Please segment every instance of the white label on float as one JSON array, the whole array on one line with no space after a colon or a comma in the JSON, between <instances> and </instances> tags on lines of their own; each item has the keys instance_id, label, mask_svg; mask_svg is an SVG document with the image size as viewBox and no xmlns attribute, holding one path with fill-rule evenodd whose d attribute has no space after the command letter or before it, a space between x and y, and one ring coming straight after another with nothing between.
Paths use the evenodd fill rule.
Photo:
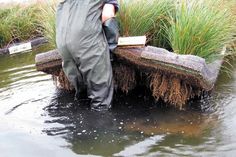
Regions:
<instances>
[{"instance_id":1,"label":"white label on float","mask_svg":"<svg viewBox=\"0 0 236 157\"><path fill-rule=\"evenodd\" d=\"M11 54L20 53L18 52L28 51L32 49L31 42L27 42L29 43L20 44L22 45L13 46L9 48L9 53Z\"/></svg>"},{"instance_id":2,"label":"white label on float","mask_svg":"<svg viewBox=\"0 0 236 157\"><path fill-rule=\"evenodd\" d=\"M147 40L146 36L136 36L132 37L119 37L118 42L118 46L130 46L135 45L133 46L138 45L144 46L146 44L146 40Z\"/></svg>"}]
</instances>

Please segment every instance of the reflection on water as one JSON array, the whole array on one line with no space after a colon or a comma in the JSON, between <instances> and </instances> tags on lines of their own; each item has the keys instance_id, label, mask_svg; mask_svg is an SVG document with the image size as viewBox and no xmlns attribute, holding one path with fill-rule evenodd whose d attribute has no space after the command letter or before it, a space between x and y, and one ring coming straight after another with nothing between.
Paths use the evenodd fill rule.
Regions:
<instances>
[{"instance_id":1,"label":"reflection on water","mask_svg":"<svg viewBox=\"0 0 236 157\"><path fill-rule=\"evenodd\" d=\"M73 100L73 93L56 89L52 82L51 77L35 70L34 59L36 52L29 53L12 56L0 57L0 144L1 156L7 157L56 156L75 156L79 155L86 156L162 156L232 156L236 151L236 140L235 136L236 132L236 110L234 106L236 103L236 62L231 73L232 77L227 77L223 71L220 77L216 87L211 96L205 97L201 100L195 100L190 102L186 111L180 111L166 107L166 105L160 102L156 103L148 96L148 91L139 89L128 96L116 92L112 110L107 112L96 112L89 110L89 105L86 100L76 101Z\"/></svg>"}]
</instances>

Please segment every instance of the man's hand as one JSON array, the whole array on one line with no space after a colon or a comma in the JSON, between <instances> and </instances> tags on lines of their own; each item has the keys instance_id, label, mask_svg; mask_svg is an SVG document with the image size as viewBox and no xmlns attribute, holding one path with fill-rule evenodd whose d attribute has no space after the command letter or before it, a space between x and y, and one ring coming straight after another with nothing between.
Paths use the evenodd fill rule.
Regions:
<instances>
[{"instance_id":1,"label":"man's hand","mask_svg":"<svg viewBox=\"0 0 236 157\"><path fill-rule=\"evenodd\" d=\"M105 4L103 8L102 17L102 23L103 23L107 20L113 17L115 17L115 8L113 4Z\"/></svg>"}]
</instances>

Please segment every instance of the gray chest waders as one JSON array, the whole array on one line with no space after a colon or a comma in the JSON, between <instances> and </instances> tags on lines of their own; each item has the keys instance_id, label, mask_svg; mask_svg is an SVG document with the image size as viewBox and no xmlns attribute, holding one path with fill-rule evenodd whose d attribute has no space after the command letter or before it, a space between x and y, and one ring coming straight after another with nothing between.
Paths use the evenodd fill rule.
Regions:
<instances>
[{"instance_id":1,"label":"gray chest waders","mask_svg":"<svg viewBox=\"0 0 236 157\"><path fill-rule=\"evenodd\" d=\"M111 65L110 60L109 48L105 37L103 32L101 18L102 8L104 4L104 0L66 0L60 3L57 10L56 37L57 46L61 56L63 60L63 69L65 73L69 80L75 88L78 95L82 88L86 88L88 96L91 100L91 108L95 110L106 110L110 108L113 95L112 69Z\"/></svg>"}]
</instances>

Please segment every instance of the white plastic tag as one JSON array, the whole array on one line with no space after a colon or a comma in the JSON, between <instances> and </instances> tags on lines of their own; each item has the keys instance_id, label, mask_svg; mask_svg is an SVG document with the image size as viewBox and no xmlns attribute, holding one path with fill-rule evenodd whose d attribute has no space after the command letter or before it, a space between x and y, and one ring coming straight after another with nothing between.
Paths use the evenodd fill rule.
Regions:
<instances>
[{"instance_id":1,"label":"white plastic tag","mask_svg":"<svg viewBox=\"0 0 236 157\"><path fill-rule=\"evenodd\" d=\"M145 37L147 36L135 36L131 37L119 37L118 42L118 46L145 46L147 38Z\"/></svg>"},{"instance_id":2,"label":"white plastic tag","mask_svg":"<svg viewBox=\"0 0 236 157\"><path fill-rule=\"evenodd\" d=\"M28 51L32 49L32 47L31 42L27 42L29 43L20 44L22 45L13 46L9 48L9 53L11 54L20 53L18 52Z\"/></svg>"}]
</instances>

